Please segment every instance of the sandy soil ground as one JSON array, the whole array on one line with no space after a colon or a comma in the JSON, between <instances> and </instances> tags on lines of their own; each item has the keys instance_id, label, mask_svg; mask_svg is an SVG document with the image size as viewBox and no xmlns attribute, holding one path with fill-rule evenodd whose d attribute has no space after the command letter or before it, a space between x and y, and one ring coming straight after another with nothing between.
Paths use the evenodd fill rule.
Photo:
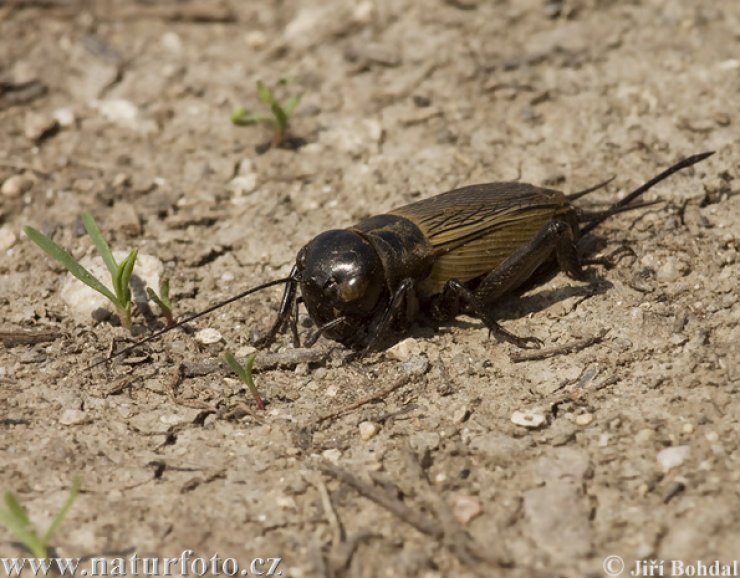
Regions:
<instances>
[{"instance_id":1,"label":"sandy soil ground","mask_svg":"<svg viewBox=\"0 0 740 578\"><path fill-rule=\"evenodd\" d=\"M76 474L84 489L53 543L64 556L110 553L173 556L190 547L195 556L281 557L284 576L604 576L604 557L618 554L630 568L635 560L730 561L740 553L740 449L738 264L740 137L740 7L735 0L536 1L410 0L237 2L206 0L171 2L24 0L0 2L0 312L0 487L15 492L41 527L57 512ZM344 366L334 358L269 368L267 360L292 356L289 335L258 357L257 385L270 405L261 413L239 383L211 362L227 349L244 355L255 334L267 330L280 300L278 287L239 302L192 325L220 332L217 344L200 343L193 331L175 332L108 368L84 369L129 335L106 318L68 304L77 284L21 234L23 224L40 228L79 257L95 253L79 222L80 210L91 210L114 248L155 256L171 280L175 312L180 316L289 271L298 250L317 233L467 183L518 180L574 192L616 174L616 179L593 199L606 204L684 156L709 149L716 155L654 188L647 197L663 201L637 213L620 215L598 230L597 253L615 256L612 270L596 267L597 292L561 274L497 308L503 324L514 333L537 336L549 347L604 335L576 352L521 362L516 347L495 342L477 320L464 317L440 328L413 327L408 343ZM254 81L276 82L286 73L293 79L285 91L304 94L293 120L293 133L307 143L297 150L256 150L271 137L267 127L232 127L229 114L240 105L258 108ZM1 555L20 555L11 535L0 528ZM154 324L137 311L136 332L143 336ZM535 428L515 424L518 411L540 425ZM321 339L319 351L337 345Z\"/></svg>"}]
</instances>

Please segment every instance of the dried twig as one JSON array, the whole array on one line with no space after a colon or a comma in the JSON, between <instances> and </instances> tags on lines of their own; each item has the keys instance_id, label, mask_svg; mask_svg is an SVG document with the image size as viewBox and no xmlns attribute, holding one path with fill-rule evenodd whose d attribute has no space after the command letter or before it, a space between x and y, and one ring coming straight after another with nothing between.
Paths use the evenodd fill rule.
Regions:
<instances>
[{"instance_id":1,"label":"dried twig","mask_svg":"<svg viewBox=\"0 0 740 578\"><path fill-rule=\"evenodd\" d=\"M476 567L482 562L497 567L508 567L512 565L505 554L494 554L491 550L497 548L493 543L487 545L485 549L472 538L457 521L449 505L433 488L415 454L408 447L403 453L404 462L408 471L416 476L421 482L422 495L434 505L444 537L443 541L453 554L464 564L469 567Z\"/></svg>"},{"instance_id":2,"label":"dried twig","mask_svg":"<svg viewBox=\"0 0 740 578\"><path fill-rule=\"evenodd\" d=\"M276 368L290 368L303 363L320 363L326 361L331 353L332 349L292 348L284 351L275 353L267 352L260 352L257 357L253 368L254 372L264 371ZM211 359L206 361L190 362L183 362L184 377L193 377L207 375L216 371L229 370L227 365L222 359Z\"/></svg>"},{"instance_id":3,"label":"dried twig","mask_svg":"<svg viewBox=\"0 0 740 578\"><path fill-rule=\"evenodd\" d=\"M510 356L511 360L516 363L526 361L546 359L553 356L575 352L591 346L602 341L608 330L602 329L597 335L573 341L562 345L539 349L527 350L512 353Z\"/></svg>"},{"instance_id":4,"label":"dried twig","mask_svg":"<svg viewBox=\"0 0 740 578\"><path fill-rule=\"evenodd\" d=\"M376 400L381 400L394 391L409 383L411 379L411 375L402 376L389 386L373 393L359 400L341 408L332 411L319 417L315 423L319 423L339 416L354 410L366 404Z\"/></svg>"},{"instance_id":5,"label":"dried twig","mask_svg":"<svg viewBox=\"0 0 740 578\"><path fill-rule=\"evenodd\" d=\"M368 484L347 471L328 462L321 462L318 467L324 473L354 488L357 492L384 508L422 533L437 539L441 539L444 533L436 521L411 508L386 492Z\"/></svg>"},{"instance_id":6,"label":"dried twig","mask_svg":"<svg viewBox=\"0 0 740 578\"><path fill-rule=\"evenodd\" d=\"M13 347L17 345L26 345L54 341L62 335L61 332L54 330L35 330L35 331L20 329L10 329L6 330L0 330L0 341L6 347Z\"/></svg>"}]
</instances>

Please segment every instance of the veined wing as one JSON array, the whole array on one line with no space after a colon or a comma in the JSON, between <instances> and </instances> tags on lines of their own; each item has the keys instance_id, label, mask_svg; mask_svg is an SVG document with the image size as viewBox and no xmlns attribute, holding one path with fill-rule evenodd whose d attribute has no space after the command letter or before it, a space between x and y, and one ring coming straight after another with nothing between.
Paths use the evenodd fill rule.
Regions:
<instances>
[{"instance_id":1,"label":"veined wing","mask_svg":"<svg viewBox=\"0 0 740 578\"><path fill-rule=\"evenodd\" d=\"M435 249L436 257L431 273L423 283L421 289L426 294L438 293L449 279L455 278L463 282L477 278L493 270L504 260L520 247L530 241L549 220L570 210L564 195L560 192L518 183L493 183L466 187L452 191L396 209L389 213L410 219L421 229Z\"/></svg>"}]
</instances>

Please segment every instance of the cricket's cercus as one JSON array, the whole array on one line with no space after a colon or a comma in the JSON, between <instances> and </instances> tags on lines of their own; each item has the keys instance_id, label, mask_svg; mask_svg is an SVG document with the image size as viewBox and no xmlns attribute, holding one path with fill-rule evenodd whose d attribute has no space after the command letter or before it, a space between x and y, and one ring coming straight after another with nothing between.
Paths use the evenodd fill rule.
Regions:
<instances>
[{"instance_id":1,"label":"cricket's cercus","mask_svg":"<svg viewBox=\"0 0 740 578\"><path fill-rule=\"evenodd\" d=\"M443 322L463 313L479 318L496 338L524 347L541 345L536 338L516 336L500 326L490 313L493 303L524 284L541 267L552 261L572 278L583 279L578 251L581 238L613 214L645 205L632 203L654 185L683 168L689 167L714 153L706 152L681 160L600 213L587 213L573 204L574 200L607 183L568 196L558 191L515 182L481 184L460 188L365 219L346 229L329 230L318 235L301 249L288 278L272 281L245 291L123 350L117 356L176 327L252 293L279 284L286 284L275 323L259 344L262 348L272 342L278 333L290 326L297 343L298 304L302 302L317 328L305 344L310 347L321 335L339 342L361 355L382 346L389 334L402 331L421 315Z\"/></svg>"}]
</instances>

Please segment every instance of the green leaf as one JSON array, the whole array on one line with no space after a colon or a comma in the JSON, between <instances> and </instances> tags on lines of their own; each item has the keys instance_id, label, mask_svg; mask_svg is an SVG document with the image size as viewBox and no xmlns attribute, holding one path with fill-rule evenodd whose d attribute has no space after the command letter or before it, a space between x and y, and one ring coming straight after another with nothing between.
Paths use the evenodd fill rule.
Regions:
<instances>
[{"instance_id":1,"label":"green leaf","mask_svg":"<svg viewBox=\"0 0 740 578\"><path fill-rule=\"evenodd\" d=\"M273 95L270 89L261 81L257 81L256 86L258 97L263 103L269 106L275 102Z\"/></svg>"},{"instance_id":2,"label":"green leaf","mask_svg":"<svg viewBox=\"0 0 740 578\"><path fill-rule=\"evenodd\" d=\"M6 505L10 514L20 523L27 526L31 526L31 522L27 514L14 495L10 492L6 492L5 497L4 495Z\"/></svg>"},{"instance_id":3,"label":"green leaf","mask_svg":"<svg viewBox=\"0 0 740 578\"><path fill-rule=\"evenodd\" d=\"M62 507L53 520L51 524L42 538L43 543L47 544L66 516L79 493L81 485L81 481L79 477L75 477L69 494Z\"/></svg>"},{"instance_id":4,"label":"green leaf","mask_svg":"<svg viewBox=\"0 0 740 578\"><path fill-rule=\"evenodd\" d=\"M288 125L288 118L284 111L277 102L273 102L271 106L272 111L277 121L277 124L281 132L286 132Z\"/></svg>"},{"instance_id":5,"label":"green leaf","mask_svg":"<svg viewBox=\"0 0 740 578\"><path fill-rule=\"evenodd\" d=\"M232 112L230 119L232 123L236 125L254 124L251 113L243 107L240 107Z\"/></svg>"},{"instance_id":6,"label":"green leaf","mask_svg":"<svg viewBox=\"0 0 740 578\"><path fill-rule=\"evenodd\" d=\"M237 116L234 114L232 114L231 121L235 126L251 126L256 124L263 123L274 125L275 121L274 118L262 115L256 115L249 113L245 112L245 116Z\"/></svg>"},{"instance_id":7,"label":"green leaf","mask_svg":"<svg viewBox=\"0 0 740 578\"><path fill-rule=\"evenodd\" d=\"M37 558L45 558L47 554L47 548L45 543L36 533L26 513L12 493L6 491L5 498L5 502L7 506L8 510L0 509L0 523L4 525L15 537L20 542Z\"/></svg>"},{"instance_id":8,"label":"green leaf","mask_svg":"<svg viewBox=\"0 0 740 578\"><path fill-rule=\"evenodd\" d=\"M106 287L91 273L77 262L72 256L56 243L32 227L26 225L23 229L27 237L30 239L51 257L64 266L71 274L84 283L110 300L114 305L119 306L116 296Z\"/></svg>"},{"instance_id":9,"label":"green leaf","mask_svg":"<svg viewBox=\"0 0 740 578\"><path fill-rule=\"evenodd\" d=\"M120 268L121 272L119 281L121 293L119 295L119 299L124 306L129 306L131 299L131 292L129 286L130 279L132 275L138 253L138 249L133 249L121 263Z\"/></svg>"},{"instance_id":10,"label":"green leaf","mask_svg":"<svg viewBox=\"0 0 740 578\"><path fill-rule=\"evenodd\" d=\"M283 107L285 113L289 118L299 103L301 99L301 95L294 95L288 99Z\"/></svg>"},{"instance_id":11,"label":"green leaf","mask_svg":"<svg viewBox=\"0 0 740 578\"><path fill-rule=\"evenodd\" d=\"M169 297L170 284L168 279L164 278L160 283L159 288L161 300L167 307L171 309L171 303Z\"/></svg>"},{"instance_id":12,"label":"green leaf","mask_svg":"<svg viewBox=\"0 0 740 578\"><path fill-rule=\"evenodd\" d=\"M105 264L112 276L116 274L118 266L108 244L104 238L94 219L90 213L84 210L81 214L81 219L85 228L92 240L98 252L102 258Z\"/></svg>"},{"instance_id":13,"label":"green leaf","mask_svg":"<svg viewBox=\"0 0 740 578\"><path fill-rule=\"evenodd\" d=\"M257 355L257 352L252 353L247 359L243 367L237 360L231 352L224 352L224 358L233 371L250 390L257 404L258 408L264 410L265 406L263 401L254 383L252 376L252 368Z\"/></svg>"},{"instance_id":14,"label":"green leaf","mask_svg":"<svg viewBox=\"0 0 740 578\"><path fill-rule=\"evenodd\" d=\"M245 370L243 366L242 366L231 352L225 352L223 357L232 370L240 379L243 383L247 384L247 375Z\"/></svg>"},{"instance_id":15,"label":"green leaf","mask_svg":"<svg viewBox=\"0 0 740 578\"><path fill-rule=\"evenodd\" d=\"M147 297L148 295L149 300L154 302L160 309L164 311L166 307L165 303L155 291L150 287L146 287Z\"/></svg>"}]
</instances>

